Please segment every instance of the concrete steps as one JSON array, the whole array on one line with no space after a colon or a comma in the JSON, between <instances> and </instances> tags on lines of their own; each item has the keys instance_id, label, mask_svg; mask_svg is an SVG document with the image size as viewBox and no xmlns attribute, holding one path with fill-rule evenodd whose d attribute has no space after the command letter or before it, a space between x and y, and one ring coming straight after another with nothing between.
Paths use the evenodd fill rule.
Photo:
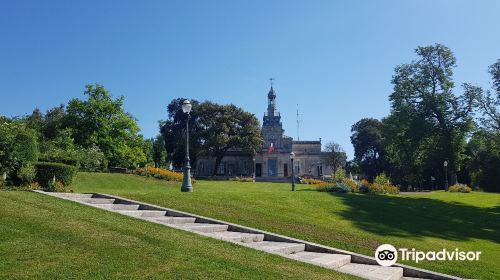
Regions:
<instances>
[{"instance_id":1,"label":"concrete steps","mask_svg":"<svg viewBox=\"0 0 500 280\"><path fill-rule=\"evenodd\" d=\"M249 247L259 250L273 253L286 254L291 254L301 252L305 250L305 244L297 243L282 242L266 241L263 241L259 242L247 243L246 246Z\"/></svg>"},{"instance_id":2,"label":"concrete steps","mask_svg":"<svg viewBox=\"0 0 500 280\"><path fill-rule=\"evenodd\" d=\"M228 225L217 224L199 223L183 223L185 224L173 225L176 227L206 233L223 232L227 231L228 227Z\"/></svg>"},{"instance_id":3,"label":"concrete steps","mask_svg":"<svg viewBox=\"0 0 500 280\"><path fill-rule=\"evenodd\" d=\"M330 268L338 268L350 263L352 258L348 255L336 254L323 253L311 252L307 252L303 251L305 252L300 252L290 255L290 258L307 262L315 264L323 267Z\"/></svg>"},{"instance_id":4,"label":"concrete steps","mask_svg":"<svg viewBox=\"0 0 500 280\"><path fill-rule=\"evenodd\" d=\"M255 242L260 242L264 240L264 234L258 234L246 233L229 231L225 231L223 232L216 232L208 234L206 235L217 239L219 239L229 241L246 243Z\"/></svg>"},{"instance_id":5,"label":"concrete steps","mask_svg":"<svg viewBox=\"0 0 500 280\"><path fill-rule=\"evenodd\" d=\"M162 217L152 218L151 220L159 223L166 224L171 224L173 225L178 224L195 223L196 218L188 217L178 217L164 216L166 217Z\"/></svg>"},{"instance_id":6,"label":"concrete steps","mask_svg":"<svg viewBox=\"0 0 500 280\"><path fill-rule=\"evenodd\" d=\"M101 208L111 210L138 210L140 206L141 205L135 204L97 204L94 206Z\"/></svg>"},{"instance_id":7,"label":"concrete steps","mask_svg":"<svg viewBox=\"0 0 500 280\"><path fill-rule=\"evenodd\" d=\"M354 275L360 277L372 280L398 280L402 279L403 275L403 269L399 267L384 267L376 265L359 264L351 263L343 266L337 269L338 271Z\"/></svg>"},{"instance_id":8,"label":"concrete steps","mask_svg":"<svg viewBox=\"0 0 500 280\"><path fill-rule=\"evenodd\" d=\"M135 217L158 217L162 217L166 215L166 211L154 210L117 210L116 212L121 214L130 216Z\"/></svg>"},{"instance_id":9,"label":"concrete steps","mask_svg":"<svg viewBox=\"0 0 500 280\"><path fill-rule=\"evenodd\" d=\"M403 268L399 267L385 267L351 262L351 255L345 254L324 253L307 250L305 243L295 242L285 242L280 240L289 240L289 238L279 239L280 241L266 239L266 233L255 233L241 232L237 231L238 226L234 225L230 227L226 224L221 223L214 223L200 222L208 219L201 217L190 217L188 213L183 213L184 216L168 216L168 212L177 212L171 209L169 211L159 210L143 210L141 207L148 209L162 209L162 208L122 199L104 198L91 194L55 193L45 193L37 190L37 192L65 199L83 203L83 204L167 226L179 229L197 233L201 235L235 243L243 246L278 255L298 261L304 262L371 280L425 280L422 278L403 277ZM457 278L447 278L450 279L459 279Z\"/></svg>"},{"instance_id":10,"label":"concrete steps","mask_svg":"<svg viewBox=\"0 0 500 280\"><path fill-rule=\"evenodd\" d=\"M113 204L115 200L115 199L97 198L86 198L72 197L73 200L78 200L84 203L93 204Z\"/></svg>"}]
</instances>

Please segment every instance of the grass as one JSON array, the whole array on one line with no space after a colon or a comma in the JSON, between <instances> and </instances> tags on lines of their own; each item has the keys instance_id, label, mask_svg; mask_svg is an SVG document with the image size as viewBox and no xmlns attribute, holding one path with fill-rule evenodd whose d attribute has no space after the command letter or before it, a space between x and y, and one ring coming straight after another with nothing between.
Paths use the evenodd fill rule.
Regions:
<instances>
[{"instance_id":1,"label":"grass","mask_svg":"<svg viewBox=\"0 0 500 280\"><path fill-rule=\"evenodd\" d=\"M438 192L414 195L390 195L333 194L316 192L309 186L300 185L297 192L291 192L289 184L265 183L245 183L225 181L197 181L194 193L180 193L180 184L131 175L111 174L79 173L74 188L76 192L99 192L113 194L232 222L372 256L377 245L387 243L400 247L425 251L452 250L456 248L467 251L482 251L480 261L447 262L443 261L414 263L406 261L406 264L466 278L498 279L500 252L500 194L482 193L450 193Z\"/></svg>"},{"instance_id":2,"label":"grass","mask_svg":"<svg viewBox=\"0 0 500 280\"><path fill-rule=\"evenodd\" d=\"M72 202L25 191L0 191L0 279L195 279L356 279L347 275L257 251L251 249L154 224ZM86 184L93 184L94 190L107 191L106 186L122 183L137 185L145 181L134 177L115 175L81 174L78 179L78 189L88 188ZM148 185L142 185L138 188L148 193ZM152 189L156 182L151 180Z\"/></svg>"}]
</instances>

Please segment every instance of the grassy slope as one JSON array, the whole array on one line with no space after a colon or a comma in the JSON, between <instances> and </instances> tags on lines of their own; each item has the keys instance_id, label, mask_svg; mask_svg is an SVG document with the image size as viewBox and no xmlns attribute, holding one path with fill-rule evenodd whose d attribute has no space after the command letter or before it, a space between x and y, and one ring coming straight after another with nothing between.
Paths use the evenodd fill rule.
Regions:
<instances>
[{"instance_id":1,"label":"grassy slope","mask_svg":"<svg viewBox=\"0 0 500 280\"><path fill-rule=\"evenodd\" d=\"M355 279L337 272L297 262L228 243L196 235L71 202L30 192L0 192L0 279L108 279L112 278L127 279L292 279L303 279L305 274L312 279ZM85 174L80 179L84 181Z\"/></svg>"},{"instance_id":2,"label":"grassy slope","mask_svg":"<svg viewBox=\"0 0 500 280\"><path fill-rule=\"evenodd\" d=\"M462 194L458 193L437 193L418 195L376 196L351 194L337 195L316 192L307 186L299 186L298 191L293 194L287 184L202 181L196 183L194 193L180 193L180 184L144 178L132 175L79 173L74 189L79 192L100 192L113 194L245 225L368 255L372 255L377 246L384 243L389 243L399 247L414 248L425 251L458 248L462 250L482 251L480 262L422 262L417 265L413 263L408 264L464 277L487 279L498 279L498 260L500 260L500 195L483 193Z\"/></svg>"}]
</instances>

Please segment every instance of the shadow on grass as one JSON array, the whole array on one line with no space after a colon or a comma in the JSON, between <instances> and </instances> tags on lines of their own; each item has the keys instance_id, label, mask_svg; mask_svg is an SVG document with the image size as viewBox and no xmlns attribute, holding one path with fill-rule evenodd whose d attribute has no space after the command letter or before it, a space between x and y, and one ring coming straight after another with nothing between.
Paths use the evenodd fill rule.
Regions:
<instances>
[{"instance_id":1,"label":"shadow on grass","mask_svg":"<svg viewBox=\"0 0 500 280\"><path fill-rule=\"evenodd\" d=\"M339 214L351 221L358 227L366 231L381 235L418 238L423 237L435 237L453 240L465 240L473 238L488 240L500 243L500 206L489 208L482 208L454 202L445 202L428 198L375 195L358 195L350 194L344 195L332 194L343 201L349 208Z\"/></svg>"}]
</instances>

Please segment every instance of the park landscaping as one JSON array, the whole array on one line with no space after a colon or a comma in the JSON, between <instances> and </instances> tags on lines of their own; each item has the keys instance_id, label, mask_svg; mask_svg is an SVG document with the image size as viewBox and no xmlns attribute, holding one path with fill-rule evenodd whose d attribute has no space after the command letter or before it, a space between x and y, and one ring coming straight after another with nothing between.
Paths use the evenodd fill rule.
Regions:
<instances>
[{"instance_id":1,"label":"park landscaping","mask_svg":"<svg viewBox=\"0 0 500 280\"><path fill-rule=\"evenodd\" d=\"M251 249L154 224L129 217L26 191L0 191L0 279L196 279L302 279L306 276L316 279L358 279L355 277L257 251ZM112 175L93 174L87 178L101 179L123 177ZM79 181L84 179L90 174L81 174Z\"/></svg>"},{"instance_id":2,"label":"park landscaping","mask_svg":"<svg viewBox=\"0 0 500 280\"><path fill-rule=\"evenodd\" d=\"M75 192L97 192L113 194L141 201L172 208L265 230L317 243L368 255L372 255L378 245L387 243L400 247L425 251L446 249L451 250L482 251L481 260L476 262L423 262L406 264L462 277L485 279L495 279L498 268L497 261L500 257L500 237L498 233L500 229L500 194L478 192L466 193L437 192L407 195L403 194L393 195L334 194L326 192L317 192L312 185L299 185L297 192L291 192L289 184L271 183L245 183L230 181L197 181L194 194L181 193L179 183L132 175L88 173L78 173L74 186Z\"/></svg>"}]
</instances>

